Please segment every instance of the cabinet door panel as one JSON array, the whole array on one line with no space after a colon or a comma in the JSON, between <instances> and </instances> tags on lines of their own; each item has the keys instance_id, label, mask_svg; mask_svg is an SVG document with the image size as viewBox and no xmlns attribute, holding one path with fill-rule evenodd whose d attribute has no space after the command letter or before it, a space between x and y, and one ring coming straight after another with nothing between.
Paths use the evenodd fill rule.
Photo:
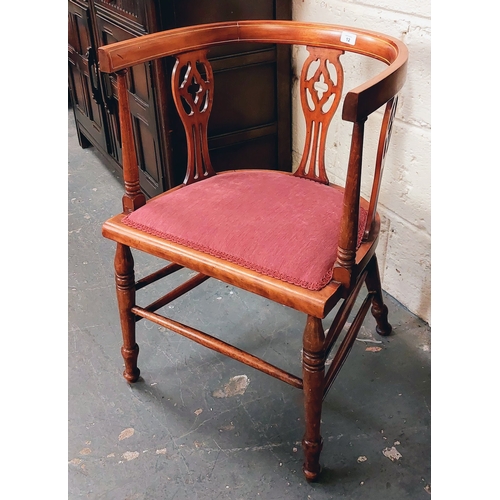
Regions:
<instances>
[{"instance_id":1,"label":"cabinet door panel","mask_svg":"<svg viewBox=\"0 0 500 500\"><path fill-rule=\"evenodd\" d=\"M236 132L245 129L267 125L276 121L276 68L274 63L248 67L242 67L214 73L214 101L209 123L209 136Z\"/></svg>"},{"instance_id":2,"label":"cabinet door panel","mask_svg":"<svg viewBox=\"0 0 500 500\"><path fill-rule=\"evenodd\" d=\"M214 169L219 172L225 170L242 169L256 169L265 168L276 163L277 145L275 137L272 134L252 140L238 143L224 147L211 149L210 154Z\"/></svg>"},{"instance_id":3,"label":"cabinet door panel","mask_svg":"<svg viewBox=\"0 0 500 500\"><path fill-rule=\"evenodd\" d=\"M97 74L97 70L90 25L90 14L88 8L69 2L68 13L68 39L69 85L72 95L75 116L79 130L90 142L106 151L106 138L101 109L99 105L100 97L99 79Z\"/></svg>"}]
</instances>

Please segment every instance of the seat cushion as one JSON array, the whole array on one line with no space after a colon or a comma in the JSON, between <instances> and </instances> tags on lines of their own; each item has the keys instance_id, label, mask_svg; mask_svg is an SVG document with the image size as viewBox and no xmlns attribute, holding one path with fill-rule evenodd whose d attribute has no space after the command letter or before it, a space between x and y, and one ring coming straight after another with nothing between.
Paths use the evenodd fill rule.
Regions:
<instances>
[{"instance_id":1,"label":"seat cushion","mask_svg":"<svg viewBox=\"0 0 500 500\"><path fill-rule=\"evenodd\" d=\"M320 290L331 281L338 245L340 220L342 212L343 191L306 179L271 171L248 170L219 174L160 196L125 217L122 221L127 225L165 239L223 259L277 279L312 290ZM361 207L359 220L358 245L361 241L368 213Z\"/></svg>"}]
</instances>

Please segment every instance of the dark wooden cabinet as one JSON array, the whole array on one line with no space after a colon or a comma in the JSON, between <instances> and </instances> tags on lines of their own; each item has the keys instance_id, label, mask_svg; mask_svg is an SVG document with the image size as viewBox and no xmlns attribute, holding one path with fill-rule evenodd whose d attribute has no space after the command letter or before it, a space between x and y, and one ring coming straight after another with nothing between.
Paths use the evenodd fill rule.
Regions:
<instances>
[{"instance_id":1,"label":"dark wooden cabinet","mask_svg":"<svg viewBox=\"0 0 500 500\"><path fill-rule=\"evenodd\" d=\"M90 9L87 4L69 2L68 17L68 48L69 70L69 85L77 126L79 142L83 148L93 144L100 149L106 149L106 137L103 116L102 97L99 82L99 76L96 61L96 45L94 41Z\"/></svg>"},{"instance_id":2,"label":"dark wooden cabinet","mask_svg":"<svg viewBox=\"0 0 500 500\"><path fill-rule=\"evenodd\" d=\"M81 147L95 146L111 164L121 165L121 156L116 81L114 77L100 73L95 55L99 46L166 29L210 22L244 19L291 19L291 0L120 0L69 0L69 84ZM239 168L259 168L289 170L291 166L291 113L290 100L291 68L289 47L264 44L234 44L215 49L208 54L214 71L215 93L224 95L224 99L215 99L209 126L209 147L215 171ZM172 101L169 76L174 60L166 58L159 62L136 66L129 74L130 105L141 175L141 187L150 198L182 182L185 171L185 141L183 128Z\"/></svg>"}]
</instances>

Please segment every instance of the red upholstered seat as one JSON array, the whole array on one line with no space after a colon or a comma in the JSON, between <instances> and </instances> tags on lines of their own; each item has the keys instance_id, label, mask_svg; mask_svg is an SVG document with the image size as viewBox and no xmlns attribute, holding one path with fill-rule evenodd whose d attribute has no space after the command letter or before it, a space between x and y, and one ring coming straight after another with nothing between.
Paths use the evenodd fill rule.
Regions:
<instances>
[{"instance_id":1,"label":"red upholstered seat","mask_svg":"<svg viewBox=\"0 0 500 500\"><path fill-rule=\"evenodd\" d=\"M343 191L306 179L271 171L237 171L217 175L156 198L123 219L125 224L163 238L224 259L269 276L312 290L319 290L331 281L333 265L337 254L340 218L342 213ZM358 246L361 240L368 213L361 207L359 220Z\"/></svg>"}]
</instances>

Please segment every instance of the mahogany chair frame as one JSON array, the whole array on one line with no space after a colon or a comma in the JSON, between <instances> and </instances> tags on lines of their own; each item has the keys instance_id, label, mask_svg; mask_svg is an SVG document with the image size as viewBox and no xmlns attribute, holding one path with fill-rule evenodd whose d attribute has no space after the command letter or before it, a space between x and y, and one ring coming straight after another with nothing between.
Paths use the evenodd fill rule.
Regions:
<instances>
[{"instance_id":1,"label":"mahogany chair frame","mask_svg":"<svg viewBox=\"0 0 500 500\"><path fill-rule=\"evenodd\" d=\"M405 45L396 39L379 33L348 27L289 21L238 21L174 29L98 48L100 71L117 74L125 192L123 199L123 213L109 219L103 226L103 235L117 243L115 262L116 289L123 339L122 353L125 363L124 378L131 383L137 381L140 373L137 363L139 350L135 333L135 322L145 318L198 343L250 366L302 390L304 394L305 422L303 471L308 481L316 480L320 472L319 458L322 447L320 428L322 403L351 349L370 305L379 335L389 335L392 330L383 298L375 250L379 239L380 219L377 213L377 204L384 162L397 103L397 96L405 81L408 52ZM353 123L351 146L344 195L339 246L332 281L321 290L313 291L278 280L215 257L143 232L122 223L123 217L147 203L139 185L139 174L129 104L127 70L132 66L168 56L177 57L172 79L174 100L186 130L188 161L185 185L216 175L210 163L206 135L213 94L213 81L207 51L211 46L234 42L282 43L307 46L309 53L300 81L301 98L307 129L303 158L295 174L324 184L329 184L324 161L324 149L328 125L340 101L344 74L338 58L347 51L374 58L388 64L383 71L346 94L342 109L342 119ZM307 314L303 340L302 379L208 334L158 314L158 310L211 277L216 278ZM370 199L366 200L360 195L364 126L369 114L385 105ZM195 276L149 305L136 305L136 291L184 267L197 271ZM131 247L171 262L155 273L136 281ZM364 283L367 293L325 374L325 360L339 338ZM335 65L338 80L321 96L313 88L321 75L327 76L326 60ZM361 205L369 212L362 242L358 247L358 213ZM326 336L322 320L341 301L340 306ZM311 61L320 61L313 78L306 75ZM336 93L333 105L324 113L324 104ZM195 88L186 88L189 81L198 83ZM189 80L187 73L197 77Z\"/></svg>"}]
</instances>

